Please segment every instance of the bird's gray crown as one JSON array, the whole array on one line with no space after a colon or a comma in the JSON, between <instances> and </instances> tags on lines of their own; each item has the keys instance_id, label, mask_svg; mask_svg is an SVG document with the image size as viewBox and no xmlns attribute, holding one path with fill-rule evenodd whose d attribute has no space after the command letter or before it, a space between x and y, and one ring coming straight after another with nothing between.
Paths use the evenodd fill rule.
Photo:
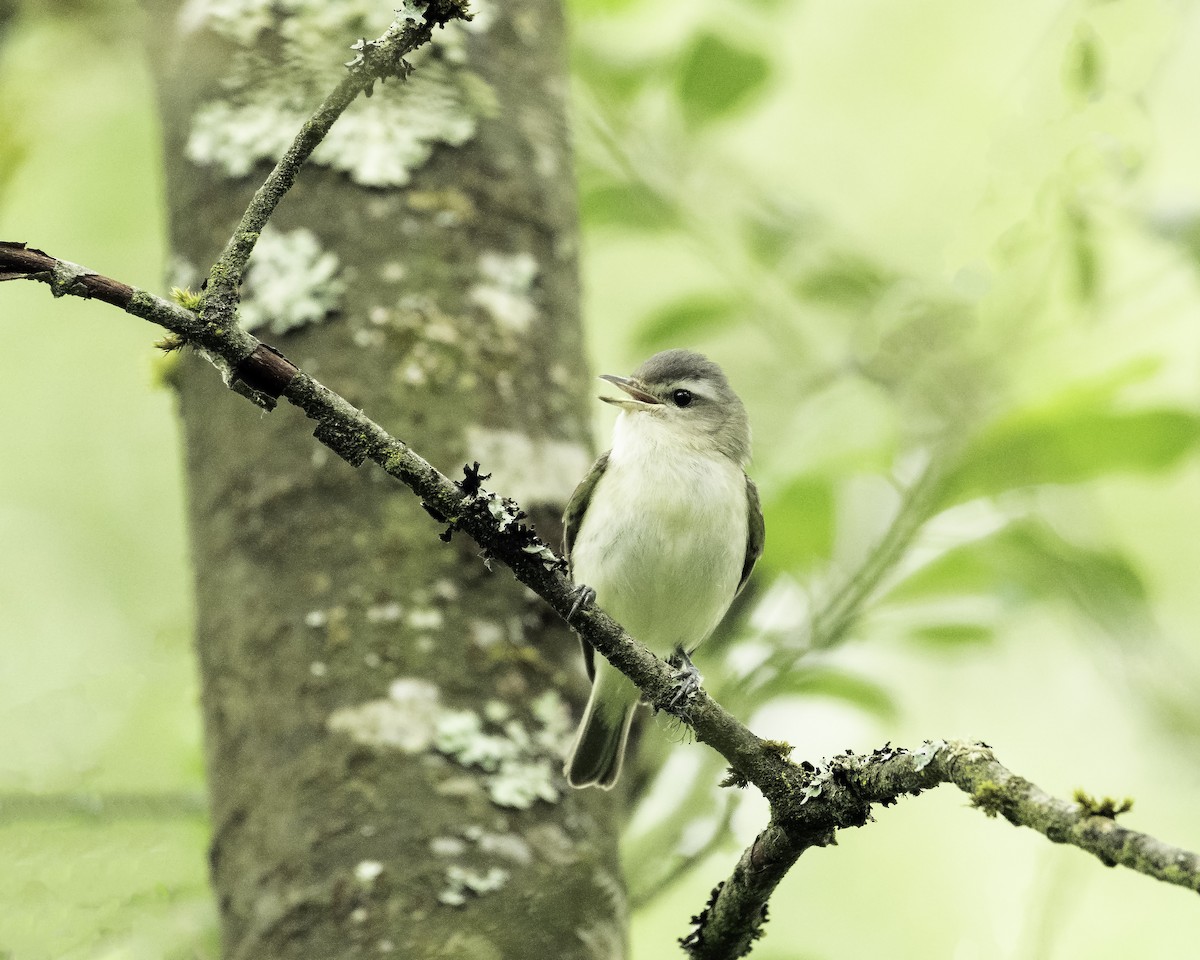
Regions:
<instances>
[{"instance_id":1,"label":"bird's gray crown","mask_svg":"<svg viewBox=\"0 0 1200 960\"><path fill-rule=\"evenodd\" d=\"M669 384L684 380L697 380L709 382L724 392L732 392L727 379L719 365L701 354L685 349L678 348L659 352L648 359L633 373L632 378L648 385Z\"/></svg>"}]
</instances>

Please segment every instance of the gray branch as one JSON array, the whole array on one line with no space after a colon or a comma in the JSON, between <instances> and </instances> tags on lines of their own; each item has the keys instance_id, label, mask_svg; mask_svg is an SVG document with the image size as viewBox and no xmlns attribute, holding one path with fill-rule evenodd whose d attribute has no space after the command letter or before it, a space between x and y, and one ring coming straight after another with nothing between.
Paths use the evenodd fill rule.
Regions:
<instances>
[{"instance_id":1,"label":"gray branch","mask_svg":"<svg viewBox=\"0 0 1200 960\"><path fill-rule=\"evenodd\" d=\"M1080 793L1074 803L1057 799L997 762L990 747L979 742L939 741L913 751L888 746L870 754L838 756L822 767L807 770L787 803L773 803L770 823L743 853L730 878L718 885L692 931L679 942L692 957L704 960L745 956L762 933L769 897L794 863L809 848L833 844L837 830L870 823L874 805L890 806L903 796L916 795L944 783L954 784L971 798L971 804L989 816L1002 816L1014 825L1034 829L1054 842L1073 845L1096 857L1107 866L1123 866L1163 881L1200 893L1200 856L1117 824L1115 817L1130 805L1098 802Z\"/></svg>"},{"instance_id":2,"label":"gray branch","mask_svg":"<svg viewBox=\"0 0 1200 960\"><path fill-rule=\"evenodd\" d=\"M759 738L701 689L679 714L699 739L717 750L731 764L730 785L755 784L771 804L771 822L742 856L731 877L719 886L682 945L695 958L743 957L761 933L770 894L805 849L831 843L837 830L867 824L874 804L887 805L945 782L968 792L977 808L1091 853L1108 866L1120 865L1200 893L1200 857L1116 824L1117 805L1058 800L1003 767L983 743L932 742L915 751L885 748L868 755L842 755L821 768L791 762L789 745ZM464 481L453 481L342 398L240 327L215 328L176 304L21 244L0 242L0 280L28 279L47 283L55 294L100 299L158 325L206 351L232 380L230 385L260 401L281 395L316 422L314 436L355 467L369 459L411 489L446 530L466 533L484 549L485 559L500 561L565 619L575 599L561 559L529 528L517 503L481 489L477 470L467 469ZM677 686L674 671L595 605L578 613L571 624L589 643L634 682L657 709L670 710Z\"/></svg>"}]
</instances>

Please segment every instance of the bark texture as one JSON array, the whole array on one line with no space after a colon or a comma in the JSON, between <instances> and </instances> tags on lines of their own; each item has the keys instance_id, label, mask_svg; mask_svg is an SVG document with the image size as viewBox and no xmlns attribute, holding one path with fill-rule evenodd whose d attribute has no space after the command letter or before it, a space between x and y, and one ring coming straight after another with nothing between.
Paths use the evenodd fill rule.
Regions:
<instances>
[{"instance_id":1,"label":"bark texture","mask_svg":"<svg viewBox=\"0 0 1200 960\"><path fill-rule=\"evenodd\" d=\"M620 957L625 951L624 895L615 854L619 795L563 791L555 754L570 729L556 694L565 690L575 712L583 690L576 645L556 618L505 571L489 572L466 537L441 547L432 518L378 472L358 471L309 438L313 424L289 408L266 417L246 403L230 403L207 364L185 361L176 374L184 423L213 832L212 869L227 957ZM573 186L564 105L566 81L562 17L555 0L521 0L490 11L486 28L467 34L465 60L473 133L460 143L437 142L403 188L360 185L331 164L308 167L271 222L283 235L305 227L339 266L317 319L256 331L454 475L475 458L494 475L488 487L517 497L551 539L564 500L588 462L586 372L578 313ZM197 112L227 93L241 48L229 36L190 24L175 4L157 3L148 12L162 110L172 245L186 272L212 264L269 164L256 163L247 177L193 159ZM331 39L326 87L332 87L357 35L377 36L387 22L363 23L359 32ZM252 38L267 54L295 24L267 23ZM259 309L273 325L287 309L265 295L259 282ZM307 273L325 275L318 257Z\"/></svg>"}]
</instances>

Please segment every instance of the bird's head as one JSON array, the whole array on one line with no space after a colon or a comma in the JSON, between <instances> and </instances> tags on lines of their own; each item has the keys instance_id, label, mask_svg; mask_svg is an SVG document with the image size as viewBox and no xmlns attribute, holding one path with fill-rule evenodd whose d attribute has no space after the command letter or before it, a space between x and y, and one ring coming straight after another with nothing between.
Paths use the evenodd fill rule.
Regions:
<instances>
[{"instance_id":1,"label":"bird's head","mask_svg":"<svg viewBox=\"0 0 1200 960\"><path fill-rule=\"evenodd\" d=\"M682 348L659 352L647 360L628 378L612 375L600 377L621 389L626 397L599 397L604 401L620 408L623 414L618 423L618 434L624 429L635 431L650 430L675 443L679 443L701 452L719 452L743 466L750 456L750 429L746 410L718 364L697 353Z\"/></svg>"}]
</instances>

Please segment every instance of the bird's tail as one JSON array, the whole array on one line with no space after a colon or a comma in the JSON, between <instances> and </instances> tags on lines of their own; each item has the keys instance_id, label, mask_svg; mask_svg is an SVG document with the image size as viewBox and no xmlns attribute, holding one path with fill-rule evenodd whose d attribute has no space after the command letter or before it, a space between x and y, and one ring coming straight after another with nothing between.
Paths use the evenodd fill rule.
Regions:
<instances>
[{"instance_id":1,"label":"bird's tail","mask_svg":"<svg viewBox=\"0 0 1200 960\"><path fill-rule=\"evenodd\" d=\"M569 785L578 788L594 786L607 790L613 788L620 775L631 725L638 701L636 689L628 679L613 670L614 676L607 676L608 671L598 664L599 669L573 746L565 762L564 771ZM619 689L627 685L630 690Z\"/></svg>"}]
</instances>

